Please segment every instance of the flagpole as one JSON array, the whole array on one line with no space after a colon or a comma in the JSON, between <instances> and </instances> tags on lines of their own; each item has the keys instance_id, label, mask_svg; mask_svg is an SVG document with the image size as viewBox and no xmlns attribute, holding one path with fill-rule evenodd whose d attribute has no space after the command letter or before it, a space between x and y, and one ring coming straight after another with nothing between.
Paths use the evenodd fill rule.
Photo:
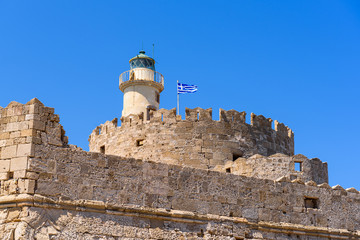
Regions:
<instances>
[{"instance_id":1,"label":"flagpole","mask_svg":"<svg viewBox=\"0 0 360 240\"><path fill-rule=\"evenodd\" d=\"M178 86L179 81L177 79L177 115L180 115L179 110L179 99Z\"/></svg>"}]
</instances>

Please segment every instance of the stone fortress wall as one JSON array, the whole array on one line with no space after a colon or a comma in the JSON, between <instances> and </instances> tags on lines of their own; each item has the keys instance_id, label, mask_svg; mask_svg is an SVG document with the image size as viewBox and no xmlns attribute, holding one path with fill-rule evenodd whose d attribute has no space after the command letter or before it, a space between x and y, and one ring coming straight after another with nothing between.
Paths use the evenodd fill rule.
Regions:
<instances>
[{"instance_id":1,"label":"stone fortress wall","mask_svg":"<svg viewBox=\"0 0 360 240\"><path fill-rule=\"evenodd\" d=\"M294 135L291 129L275 120L272 129L272 120L261 115L251 114L251 125L245 122L246 113L233 110L226 111L220 108L220 121L212 120L212 110L199 108L191 109L186 108L186 119L182 121L181 116L177 116L175 109L168 110L162 109L150 112L147 117L132 115L122 119L122 123L119 127L117 119L105 123L96 128L91 134L89 138L90 151L154 161L185 166L190 166L203 169L215 169L221 171L230 171L236 174L266 178L274 180L285 175L291 179L299 178L305 181L313 180L318 183L328 182L327 169L327 164L322 162L305 158L296 158L283 156L279 158L272 158L273 154L280 153L291 156L294 154ZM301 171L295 171L295 162L301 164ZM263 156L253 157L256 153Z\"/></svg>"},{"instance_id":2,"label":"stone fortress wall","mask_svg":"<svg viewBox=\"0 0 360 240\"><path fill-rule=\"evenodd\" d=\"M331 187L326 183L318 184L314 181L304 182L298 178L292 180L287 176L273 180L238 175L230 173L134 159L93 152L87 152L67 144L67 138L54 109L46 107L35 98L25 105L13 102L0 111L0 142L0 239L113 239L117 238L176 239L342 239L360 239L360 193L354 188L344 189L340 186ZM284 155L272 155L271 158L282 158ZM305 158L298 155L293 158Z\"/></svg>"}]
</instances>

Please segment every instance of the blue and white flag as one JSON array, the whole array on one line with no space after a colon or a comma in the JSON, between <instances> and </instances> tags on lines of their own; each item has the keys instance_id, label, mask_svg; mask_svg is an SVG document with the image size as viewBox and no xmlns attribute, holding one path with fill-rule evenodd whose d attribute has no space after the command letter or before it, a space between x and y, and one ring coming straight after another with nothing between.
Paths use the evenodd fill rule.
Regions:
<instances>
[{"instance_id":1,"label":"blue and white flag","mask_svg":"<svg viewBox=\"0 0 360 240\"><path fill-rule=\"evenodd\" d=\"M178 83L177 88L177 92L178 94L193 93L197 91L198 89L196 85L192 85L186 84Z\"/></svg>"}]
</instances>

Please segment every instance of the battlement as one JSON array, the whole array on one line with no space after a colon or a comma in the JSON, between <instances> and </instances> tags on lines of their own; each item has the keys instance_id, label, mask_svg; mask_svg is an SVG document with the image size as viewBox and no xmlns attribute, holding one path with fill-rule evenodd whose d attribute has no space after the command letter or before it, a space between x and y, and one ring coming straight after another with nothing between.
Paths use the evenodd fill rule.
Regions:
<instances>
[{"instance_id":1,"label":"battlement","mask_svg":"<svg viewBox=\"0 0 360 240\"><path fill-rule=\"evenodd\" d=\"M186 108L184 121L176 112L176 108L168 110L162 109L155 111L150 109L147 114L131 115L121 118L121 126L108 122L97 127L92 133L89 138L90 151L111 154L126 157L132 157L155 161L198 167L206 169L215 167L217 165L224 165L226 161L239 157L249 157L255 154L260 154L267 156L277 153L281 153L292 156L294 152L294 136L291 130L283 124L275 120L275 129L272 128L272 120L261 115L251 114L251 124L246 123L246 113L233 110L226 111L222 109L219 110L219 120L213 120L212 115L212 109L197 108L193 109Z\"/></svg>"},{"instance_id":2,"label":"battlement","mask_svg":"<svg viewBox=\"0 0 360 240\"><path fill-rule=\"evenodd\" d=\"M227 111L223 109L219 108L219 120L213 119L212 114L212 108L204 109L198 107L193 109L187 108L185 110L185 121L222 121L237 124L235 123L239 123L246 124L246 115L247 115L245 111L241 112L232 109ZM132 114L126 117L122 117L122 123L132 122L136 124L142 124L148 121L153 122L158 122L160 121L165 123L169 122L180 121L182 120L180 115L176 115L176 108L174 108L169 110L165 109L154 110L150 110L150 111L146 120L142 113L138 115ZM257 115L251 112L251 121L250 125L259 128L268 129L272 129L279 132L283 133L292 137L293 133L291 129L283 124L276 120L274 122L274 129L272 125L273 120L271 118L267 118L262 115Z\"/></svg>"},{"instance_id":3,"label":"battlement","mask_svg":"<svg viewBox=\"0 0 360 240\"><path fill-rule=\"evenodd\" d=\"M194 109L193 109L186 108L185 112L186 114L186 120L189 121L212 121L212 110L211 108L207 109L203 109L198 107Z\"/></svg>"},{"instance_id":4,"label":"battlement","mask_svg":"<svg viewBox=\"0 0 360 240\"><path fill-rule=\"evenodd\" d=\"M271 129L272 127L272 119L270 118L265 118L264 116L260 115L259 116L254 114L255 113L251 113L251 125L262 129Z\"/></svg>"},{"instance_id":5,"label":"battlement","mask_svg":"<svg viewBox=\"0 0 360 240\"><path fill-rule=\"evenodd\" d=\"M175 108L168 110L164 109L160 109L156 111L152 110L149 117L150 122L159 122L174 123L180 120L181 120L181 116L177 116L176 113L176 108Z\"/></svg>"},{"instance_id":6,"label":"battlement","mask_svg":"<svg viewBox=\"0 0 360 240\"><path fill-rule=\"evenodd\" d=\"M198 122L199 121L216 121L232 123L237 124L237 123L246 124L246 111L240 112L233 110L229 110L219 109L220 120L213 119L212 114L212 108L204 109L198 107L193 109L187 108L185 110L185 120L188 121ZM127 123L138 124L144 124L150 122L158 122L171 123L176 122L183 121L180 115L176 115L176 108L174 108L169 110L165 109L154 110L150 110L147 118L142 114L131 114L125 117L120 118L123 125ZM251 112L251 121L250 125L257 128L272 129L280 133L288 135L289 137L293 137L293 133L291 129L283 124L276 120L274 122L274 129L272 126L272 122L273 122L271 118L267 118L262 115L257 115Z\"/></svg>"},{"instance_id":7,"label":"battlement","mask_svg":"<svg viewBox=\"0 0 360 240\"><path fill-rule=\"evenodd\" d=\"M229 110L227 111L220 108L219 111L220 122L221 121L223 121L228 122L245 124L246 120L246 112L239 112L235 110Z\"/></svg>"},{"instance_id":8,"label":"battlement","mask_svg":"<svg viewBox=\"0 0 360 240\"><path fill-rule=\"evenodd\" d=\"M283 123L279 123L276 119L274 122L275 130L276 131L280 134L288 135L288 137L293 138L294 136L294 134L292 130L287 126L286 127Z\"/></svg>"},{"instance_id":9,"label":"battlement","mask_svg":"<svg viewBox=\"0 0 360 240\"><path fill-rule=\"evenodd\" d=\"M106 133L105 134L116 128L118 125L118 120L119 119L115 118L111 121L107 121L103 124L97 127L93 130L93 134L96 135L98 135L102 133Z\"/></svg>"}]
</instances>

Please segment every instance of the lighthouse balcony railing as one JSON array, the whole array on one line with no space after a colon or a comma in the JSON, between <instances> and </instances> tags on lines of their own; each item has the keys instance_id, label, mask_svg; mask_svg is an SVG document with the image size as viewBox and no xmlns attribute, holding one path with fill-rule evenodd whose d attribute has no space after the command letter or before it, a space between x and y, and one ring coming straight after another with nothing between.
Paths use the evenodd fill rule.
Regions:
<instances>
[{"instance_id":1,"label":"lighthouse balcony railing","mask_svg":"<svg viewBox=\"0 0 360 240\"><path fill-rule=\"evenodd\" d=\"M128 81L141 80L149 81L153 81L161 84L164 85L164 78L162 74L158 72L149 69L143 68L137 68L122 73L119 77L119 84L121 84Z\"/></svg>"}]
</instances>

